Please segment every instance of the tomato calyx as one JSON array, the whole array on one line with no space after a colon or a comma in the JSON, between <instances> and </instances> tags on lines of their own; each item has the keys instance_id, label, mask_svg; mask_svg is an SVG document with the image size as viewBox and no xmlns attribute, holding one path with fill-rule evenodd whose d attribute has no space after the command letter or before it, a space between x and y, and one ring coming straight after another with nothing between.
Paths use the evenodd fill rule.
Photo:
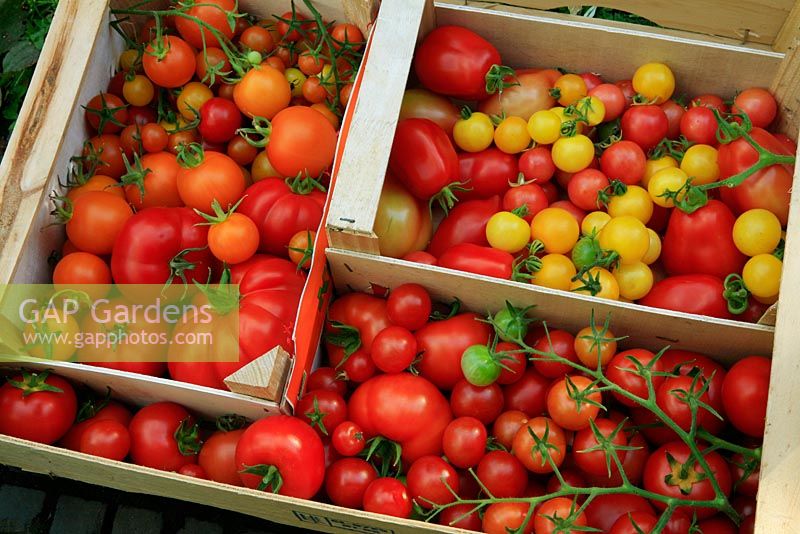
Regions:
<instances>
[{"instance_id":1,"label":"tomato calyx","mask_svg":"<svg viewBox=\"0 0 800 534\"><path fill-rule=\"evenodd\" d=\"M522 308L514 307L510 302L506 301L506 307L499 311L494 316L489 315L487 319L482 321L491 325L499 338L503 341L521 343L527 333L529 325L538 320L527 315L535 306L533 305Z\"/></svg>"},{"instance_id":2,"label":"tomato calyx","mask_svg":"<svg viewBox=\"0 0 800 534\"><path fill-rule=\"evenodd\" d=\"M299 261L297 261L297 271L301 271L309 268L310 261L313 255L314 247L314 241L310 230L306 230L306 241L307 245L303 248L295 247L287 247L289 251L301 254Z\"/></svg>"},{"instance_id":3,"label":"tomato calyx","mask_svg":"<svg viewBox=\"0 0 800 534\"><path fill-rule=\"evenodd\" d=\"M268 145L272 130L271 122L267 119L256 115L252 120L252 128L246 128L243 127L236 130L237 134L244 138L247 143L256 148L263 148Z\"/></svg>"},{"instance_id":4,"label":"tomato calyx","mask_svg":"<svg viewBox=\"0 0 800 534\"><path fill-rule=\"evenodd\" d=\"M211 308L220 315L224 316L238 309L241 298L238 288L238 284L230 284L230 268L224 267L219 283L215 286L211 285L210 281L204 284L199 283L195 279L195 285L206 297Z\"/></svg>"},{"instance_id":5,"label":"tomato calyx","mask_svg":"<svg viewBox=\"0 0 800 534\"><path fill-rule=\"evenodd\" d=\"M292 192L299 195L309 195L312 191L317 190L326 193L326 188L316 179L301 172L293 178L286 178L285 182Z\"/></svg>"},{"instance_id":6,"label":"tomato calyx","mask_svg":"<svg viewBox=\"0 0 800 534\"><path fill-rule=\"evenodd\" d=\"M111 388L107 387L106 395L101 399L98 400L88 399L81 405L77 413L76 418L77 423L93 418L100 411L107 406L111 398Z\"/></svg>"},{"instance_id":7,"label":"tomato calyx","mask_svg":"<svg viewBox=\"0 0 800 534\"><path fill-rule=\"evenodd\" d=\"M749 305L749 301L750 293L745 285L741 276L737 273L732 273L727 276L724 281L724 288L723 297L725 298L729 312L735 315L739 315L745 312Z\"/></svg>"},{"instance_id":8,"label":"tomato calyx","mask_svg":"<svg viewBox=\"0 0 800 534\"><path fill-rule=\"evenodd\" d=\"M196 268L197 264L186 259L186 255L192 252L198 252L206 249L205 245L204 247L192 247L184 249L179 252L169 261L170 273L169 277L165 285L165 287L169 286L174 278L182 280L184 286L186 286L188 282L186 276L186 271L192 270Z\"/></svg>"},{"instance_id":9,"label":"tomato calyx","mask_svg":"<svg viewBox=\"0 0 800 534\"><path fill-rule=\"evenodd\" d=\"M375 436L367 441L367 446L358 455L372 464L378 472L380 477L397 477L400 473L401 468L402 446L398 443L381 436Z\"/></svg>"},{"instance_id":10,"label":"tomato calyx","mask_svg":"<svg viewBox=\"0 0 800 534\"><path fill-rule=\"evenodd\" d=\"M308 420L309 425L313 428L318 428L323 435L328 436L330 435L324 423L324 418L328 415L327 412L322 412L320 409L317 397L314 395L312 409L308 410L304 414Z\"/></svg>"},{"instance_id":11,"label":"tomato calyx","mask_svg":"<svg viewBox=\"0 0 800 534\"><path fill-rule=\"evenodd\" d=\"M70 221L73 215L74 207L72 200L65 196L57 195L54 190L50 196L54 206L50 213L54 217L55 221L51 225L58 225L65 224Z\"/></svg>"},{"instance_id":12,"label":"tomato calyx","mask_svg":"<svg viewBox=\"0 0 800 534\"><path fill-rule=\"evenodd\" d=\"M620 126L621 120L618 118L609 122L603 122L596 127L597 137L598 141L594 143L597 155L601 155L604 150L622 139Z\"/></svg>"},{"instance_id":13,"label":"tomato calyx","mask_svg":"<svg viewBox=\"0 0 800 534\"><path fill-rule=\"evenodd\" d=\"M245 468L239 472L241 473L257 475L262 477L256 489L260 491L265 491L269 488L272 493L278 493L283 485L283 478L279 471L278 467L274 465L261 464L257 464L252 466L245 466Z\"/></svg>"},{"instance_id":14,"label":"tomato calyx","mask_svg":"<svg viewBox=\"0 0 800 534\"><path fill-rule=\"evenodd\" d=\"M325 334L325 339L327 342L344 349L344 356L337 368L342 366L350 356L358 350L362 346L362 342L359 330L355 327L336 321L331 321L329 325L337 331Z\"/></svg>"},{"instance_id":15,"label":"tomato calyx","mask_svg":"<svg viewBox=\"0 0 800 534\"><path fill-rule=\"evenodd\" d=\"M610 202L612 197L624 195L628 189L626 184L617 179L612 179L607 187L598 191L596 201L598 205L601 205L607 208Z\"/></svg>"},{"instance_id":16,"label":"tomato calyx","mask_svg":"<svg viewBox=\"0 0 800 534\"><path fill-rule=\"evenodd\" d=\"M708 479L707 473L697 471L695 467L697 463L693 458L685 463L678 462L669 452L666 452L666 457L670 471L664 478L665 483L669 485L678 487L682 495L689 495L694 485Z\"/></svg>"},{"instance_id":17,"label":"tomato calyx","mask_svg":"<svg viewBox=\"0 0 800 534\"><path fill-rule=\"evenodd\" d=\"M174 437L176 441L180 453L185 456L190 456L198 454L201 448L202 442L199 435L199 425L191 422L188 418L182 421L174 433Z\"/></svg>"},{"instance_id":18,"label":"tomato calyx","mask_svg":"<svg viewBox=\"0 0 800 534\"><path fill-rule=\"evenodd\" d=\"M115 114L127 108L127 104L123 104L122 106L109 107L105 99L106 93L99 93L101 104L99 109L86 106L81 106L86 112L99 117L99 123L97 127L98 133L102 134L107 124L112 124L121 128L127 126L115 117Z\"/></svg>"},{"instance_id":19,"label":"tomato calyx","mask_svg":"<svg viewBox=\"0 0 800 534\"><path fill-rule=\"evenodd\" d=\"M467 186L471 179L468 179L463 182L453 182L444 187L437 193L430 198L429 203L429 209L431 212L435 201L438 204L446 216L459 200L455 193L458 192L466 192L472 190L472 188Z\"/></svg>"},{"instance_id":20,"label":"tomato calyx","mask_svg":"<svg viewBox=\"0 0 800 534\"><path fill-rule=\"evenodd\" d=\"M549 464L553 468L554 472L558 472L558 467L551 454L551 451L561 452L558 446L550 442L550 427L549 422L545 422L545 428L541 439L533 430L530 426L526 425L526 429L533 442L530 449L531 458L535 461L537 452L540 456L541 460L541 468Z\"/></svg>"},{"instance_id":21,"label":"tomato calyx","mask_svg":"<svg viewBox=\"0 0 800 534\"><path fill-rule=\"evenodd\" d=\"M218 431L229 432L241 429L247 427L248 421L245 417L235 414L226 414L216 418L215 425Z\"/></svg>"},{"instance_id":22,"label":"tomato calyx","mask_svg":"<svg viewBox=\"0 0 800 534\"><path fill-rule=\"evenodd\" d=\"M458 314L461 308L461 301L457 297L446 306L446 312L441 311L437 309L433 310L428 319L433 322L446 320L451 318Z\"/></svg>"},{"instance_id":23,"label":"tomato calyx","mask_svg":"<svg viewBox=\"0 0 800 534\"><path fill-rule=\"evenodd\" d=\"M669 155L679 163L682 161L687 149L695 144L687 140L685 136L680 135L678 139L674 140L666 138L661 141L650 153L650 159L658 159Z\"/></svg>"},{"instance_id":24,"label":"tomato calyx","mask_svg":"<svg viewBox=\"0 0 800 534\"><path fill-rule=\"evenodd\" d=\"M511 67L495 64L490 67L485 76L485 89L488 94L498 93L502 94L503 90L510 87L520 85L515 72Z\"/></svg>"},{"instance_id":25,"label":"tomato calyx","mask_svg":"<svg viewBox=\"0 0 800 534\"><path fill-rule=\"evenodd\" d=\"M200 166L205 160L203 147L198 143L194 142L192 143L179 145L177 149L177 161L180 166L185 169L191 169Z\"/></svg>"},{"instance_id":26,"label":"tomato calyx","mask_svg":"<svg viewBox=\"0 0 800 534\"><path fill-rule=\"evenodd\" d=\"M138 188L140 197L140 201L144 201L145 192L144 181L146 176L152 172L150 168L143 168L139 155L134 152L134 162L132 166L126 155L123 152L122 157L127 172L120 178L119 186L135 185Z\"/></svg>"},{"instance_id":27,"label":"tomato calyx","mask_svg":"<svg viewBox=\"0 0 800 534\"><path fill-rule=\"evenodd\" d=\"M525 253L518 256L514 261L512 268L512 280L524 282L534 279L536 274L542 267L542 260L537 254L545 249L542 241L537 239L529 244L527 250L523 249Z\"/></svg>"},{"instance_id":28,"label":"tomato calyx","mask_svg":"<svg viewBox=\"0 0 800 534\"><path fill-rule=\"evenodd\" d=\"M232 206L226 211L222 207L216 198L214 198L211 205L214 214L207 214L197 209L194 209L195 213L202 217L207 222L197 223L196 226L209 225L217 225L223 223L228 220L242 202L245 197L242 197Z\"/></svg>"},{"instance_id":29,"label":"tomato calyx","mask_svg":"<svg viewBox=\"0 0 800 534\"><path fill-rule=\"evenodd\" d=\"M7 383L21 390L24 398L38 392L44 392L63 393L63 390L57 387L46 383L46 380L51 371L46 370L37 373L35 372L22 371L22 381L16 381L9 378Z\"/></svg>"},{"instance_id":30,"label":"tomato calyx","mask_svg":"<svg viewBox=\"0 0 800 534\"><path fill-rule=\"evenodd\" d=\"M639 447L617 444L614 441L621 431L626 430L627 418L625 418L607 435L603 434L597 426L593 418L589 420L591 429L597 444L588 448L574 451L580 453L603 452L608 476L612 477L612 461L616 469L621 466L620 452L639 450Z\"/></svg>"}]
</instances>

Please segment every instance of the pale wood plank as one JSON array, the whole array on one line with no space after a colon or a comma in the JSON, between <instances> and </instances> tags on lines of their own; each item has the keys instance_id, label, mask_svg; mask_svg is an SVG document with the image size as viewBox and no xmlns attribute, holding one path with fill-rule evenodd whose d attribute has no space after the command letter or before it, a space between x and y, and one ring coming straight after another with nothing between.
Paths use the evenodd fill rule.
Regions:
<instances>
[{"instance_id":1,"label":"pale wood plank","mask_svg":"<svg viewBox=\"0 0 800 534\"><path fill-rule=\"evenodd\" d=\"M272 402L280 403L283 397L286 384L292 365L292 356L282 348L278 346L241 368L231 375L224 379L224 382L232 392Z\"/></svg>"},{"instance_id":2,"label":"pale wood plank","mask_svg":"<svg viewBox=\"0 0 800 534\"><path fill-rule=\"evenodd\" d=\"M777 36L773 44L773 48L778 51L785 51L797 45L797 41L800 36L800 2L795 1Z\"/></svg>"}]
</instances>

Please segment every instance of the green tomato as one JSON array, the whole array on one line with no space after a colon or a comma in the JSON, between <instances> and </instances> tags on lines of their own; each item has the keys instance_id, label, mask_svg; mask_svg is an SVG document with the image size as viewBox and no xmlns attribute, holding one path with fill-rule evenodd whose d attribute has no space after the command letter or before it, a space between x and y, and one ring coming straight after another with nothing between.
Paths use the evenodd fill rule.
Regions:
<instances>
[{"instance_id":1,"label":"green tomato","mask_svg":"<svg viewBox=\"0 0 800 534\"><path fill-rule=\"evenodd\" d=\"M501 340L511 342L517 341L523 339L527 333L529 320L523 315L514 312L507 307L497 312L493 318L493 323L496 331Z\"/></svg>"},{"instance_id":2,"label":"green tomato","mask_svg":"<svg viewBox=\"0 0 800 534\"><path fill-rule=\"evenodd\" d=\"M474 345L469 347L462 353L461 366L462 370L467 381L471 384L480 387L488 386L496 381L500 374L502 369L500 365L492 354L488 347L481 345Z\"/></svg>"},{"instance_id":3,"label":"green tomato","mask_svg":"<svg viewBox=\"0 0 800 534\"><path fill-rule=\"evenodd\" d=\"M597 256L598 246L596 238L589 236L585 236L578 240L573 249L571 255L572 260L575 266L578 270L591 265L595 262Z\"/></svg>"}]
</instances>

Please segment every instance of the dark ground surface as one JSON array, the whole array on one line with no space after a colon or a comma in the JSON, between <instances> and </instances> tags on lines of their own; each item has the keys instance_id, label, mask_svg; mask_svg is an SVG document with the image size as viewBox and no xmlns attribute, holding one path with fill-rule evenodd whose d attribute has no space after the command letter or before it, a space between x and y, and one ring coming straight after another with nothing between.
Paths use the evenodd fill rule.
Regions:
<instances>
[{"instance_id":1,"label":"dark ground surface","mask_svg":"<svg viewBox=\"0 0 800 534\"><path fill-rule=\"evenodd\" d=\"M5 534L253 534L301 534L309 531L278 524L210 507L190 504L180 501L123 492L73 481L28 473L0 465L0 533Z\"/></svg>"}]
</instances>

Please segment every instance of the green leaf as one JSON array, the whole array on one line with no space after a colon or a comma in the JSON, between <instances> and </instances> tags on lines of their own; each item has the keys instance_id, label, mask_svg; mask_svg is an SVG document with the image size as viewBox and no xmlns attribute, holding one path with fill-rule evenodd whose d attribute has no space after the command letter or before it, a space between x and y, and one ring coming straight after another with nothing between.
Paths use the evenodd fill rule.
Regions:
<instances>
[{"instance_id":1,"label":"green leaf","mask_svg":"<svg viewBox=\"0 0 800 534\"><path fill-rule=\"evenodd\" d=\"M15 45L25 33L25 12L22 8L23 0L0 0L0 11L3 15L0 18L0 56Z\"/></svg>"},{"instance_id":2,"label":"green leaf","mask_svg":"<svg viewBox=\"0 0 800 534\"><path fill-rule=\"evenodd\" d=\"M39 51L34 44L29 41L25 40L17 43L7 52L3 60L3 71L8 72L19 71L35 64L39 56Z\"/></svg>"}]
</instances>

